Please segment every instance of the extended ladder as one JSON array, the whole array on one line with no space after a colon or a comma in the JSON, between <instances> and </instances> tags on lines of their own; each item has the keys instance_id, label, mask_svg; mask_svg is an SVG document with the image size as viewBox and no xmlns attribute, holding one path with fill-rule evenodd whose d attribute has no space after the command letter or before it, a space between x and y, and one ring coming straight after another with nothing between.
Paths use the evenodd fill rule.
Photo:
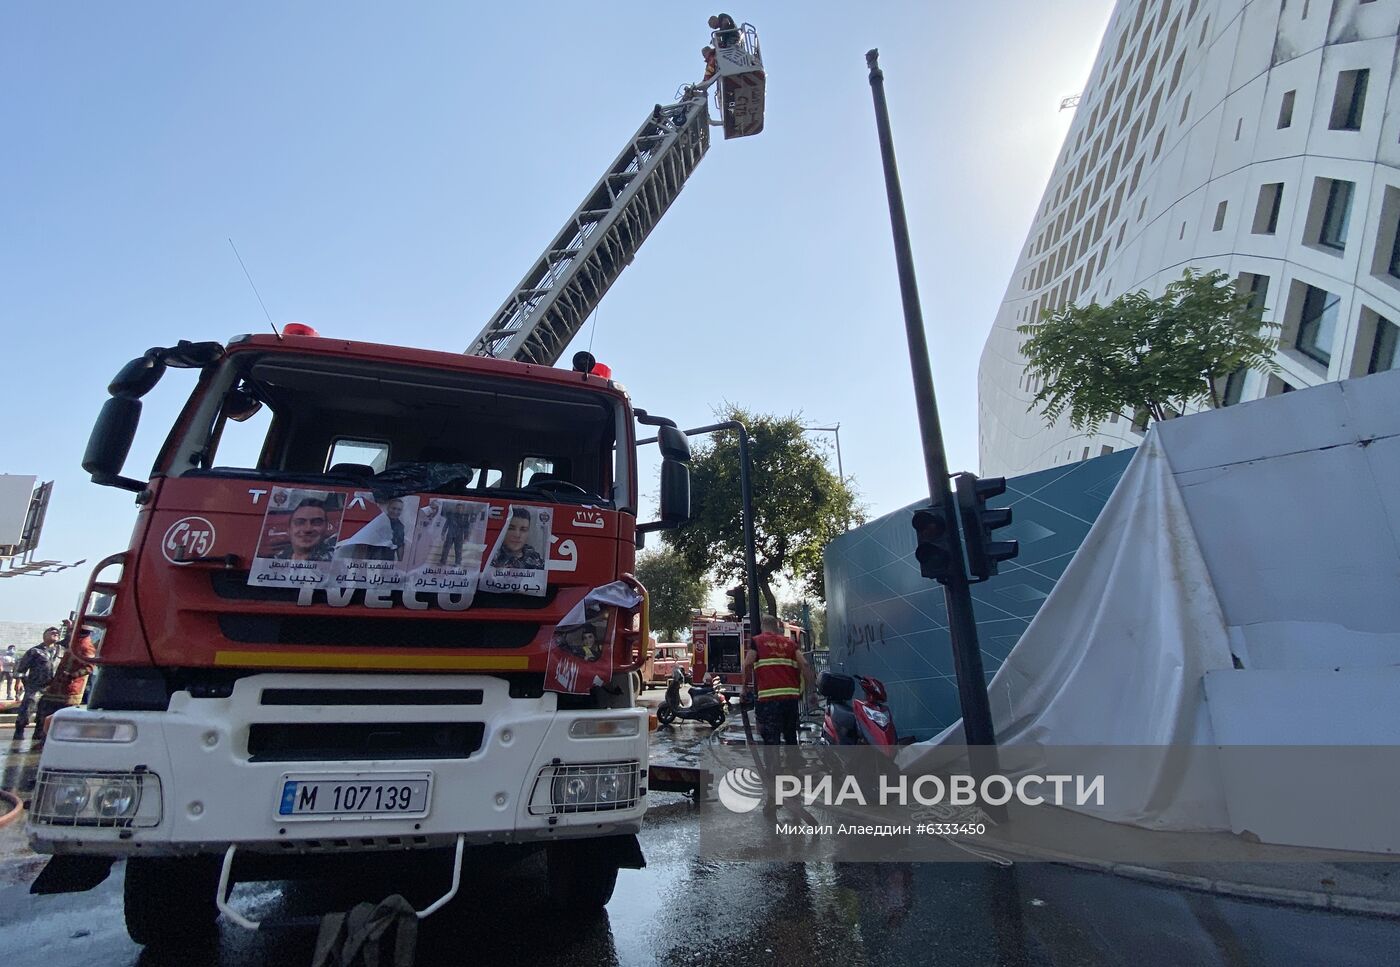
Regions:
<instances>
[{"instance_id":1,"label":"extended ladder","mask_svg":"<svg viewBox=\"0 0 1400 967\"><path fill-rule=\"evenodd\" d=\"M553 365L680 192L682 187L709 147L709 117L703 90L673 105L653 110L603 177L467 350L469 354L548 365Z\"/></svg>"}]
</instances>

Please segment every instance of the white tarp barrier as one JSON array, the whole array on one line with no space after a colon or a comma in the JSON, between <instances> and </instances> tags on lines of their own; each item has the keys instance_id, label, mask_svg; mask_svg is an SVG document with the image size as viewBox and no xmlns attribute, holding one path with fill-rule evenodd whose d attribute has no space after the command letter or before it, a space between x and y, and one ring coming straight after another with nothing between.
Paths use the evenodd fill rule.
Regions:
<instances>
[{"instance_id":1,"label":"white tarp barrier","mask_svg":"<svg viewBox=\"0 0 1400 967\"><path fill-rule=\"evenodd\" d=\"M1000 744L1048 744L1068 746L1214 744L1201 699L1205 671L1232 667L1226 627L1165 454L1153 433L1137 453L1075 557L989 686L995 730ZM1211 776L1191 778L1197 789L1182 789L1188 777L1172 772L1170 761L1158 760L1158 774L1139 776L1131 789L1118 790L1101 806L1081 807L1101 818L1180 829L1225 829L1228 821L1218 782ZM926 744L962 743L960 722ZM915 745L900 758L901 766L917 764L921 747Z\"/></svg>"},{"instance_id":2,"label":"white tarp barrier","mask_svg":"<svg viewBox=\"0 0 1400 967\"><path fill-rule=\"evenodd\" d=\"M1374 702L1375 679L1400 679L1400 374L1390 371L1164 423L1148 435L1069 567L989 685L994 725L1001 744L1072 746L1197 746L1256 744L1273 733L1276 744L1377 745L1400 730L1400 702ZM1164 829L1247 829L1253 826L1208 756L1192 756L1198 770L1186 775L1160 756L1151 774L1101 807L1080 807L1101 818ZM915 765L936 745L962 742L961 724L903 752L901 765ZM1275 841L1327 846L1314 831L1278 832ZM1300 719L1299 695L1312 692L1324 706L1347 705L1346 714L1328 714L1314 701ZM1338 676L1347 669L1372 669L1371 675Z\"/></svg>"}]
</instances>

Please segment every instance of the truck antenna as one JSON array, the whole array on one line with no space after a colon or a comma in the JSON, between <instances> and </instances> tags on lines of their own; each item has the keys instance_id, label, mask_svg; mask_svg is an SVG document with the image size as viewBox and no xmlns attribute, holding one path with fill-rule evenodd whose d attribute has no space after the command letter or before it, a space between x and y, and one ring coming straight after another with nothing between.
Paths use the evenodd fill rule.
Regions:
<instances>
[{"instance_id":1,"label":"truck antenna","mask_svg":"<svg viewBox=\"0 0 1400 967\"><path fill-rule=\"evenodd\" d=\"M266 316L269 323L274 333L280 341L282 336L272 319L239 253L231 237L228 240L231 247L244 272L246 278Z\"/></svg>"}]
</instances>

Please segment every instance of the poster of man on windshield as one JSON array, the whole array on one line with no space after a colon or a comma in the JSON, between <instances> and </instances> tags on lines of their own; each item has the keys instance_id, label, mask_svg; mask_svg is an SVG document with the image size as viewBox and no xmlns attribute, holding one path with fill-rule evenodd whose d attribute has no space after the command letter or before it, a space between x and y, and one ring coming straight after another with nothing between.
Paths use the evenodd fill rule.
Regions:
<instances>
[{"instance_id":1,"label":"poster of man on windshield","mask_svg":"<svg viewBox=\"0 0 1400 967\"><path fill-rule=\"evenodd\" d=\"M486 547L486 534L490 505L484 502L430 497L414 513L412 542L405 561L406 589L431 592L448 592L465 595L468 602L474 597Z\"/></svg>"},{"instance_id":2,"label":"poster of man on windshield","mask_svg":"<svg viewBox=\"0 0 1400 967\"><path fill-rule=\"evenodd\" d=\"M511 504L505 516L505 524L492 549L480 578L480 589L484 592L524 594L534 596L545 596L547 584L547 558L552 538L552 513L550 508L522 506Z\"/></svg>"},{"instance_id":3,"label":"poster of man on windshield","mask_svg":"<svg viewBox=\"0 0 1400 967\"><path fill-rule=\"evenodd\" d=\"M255 586L328 587L334 583L336 568L333 558L346 498L345 492L296 488L273 487L269 496L262 529L250 571L248 583Z\"/></svg>"},{"instance_id":4,"label":"poster of man on windshield","mask_svg":"<svg viewBox=\"0 0 1400 967\"><path fill-rule=\"evenodd\" d=\"M413 535L409 529L417 512L419 496L394 496L377 503L371 493L357 491L347 505L343 515L340 537L333 552L334 580L337 585L345 587L400 589L404 587L407 573L404 563Z\"/></svg>"}]
</instances>

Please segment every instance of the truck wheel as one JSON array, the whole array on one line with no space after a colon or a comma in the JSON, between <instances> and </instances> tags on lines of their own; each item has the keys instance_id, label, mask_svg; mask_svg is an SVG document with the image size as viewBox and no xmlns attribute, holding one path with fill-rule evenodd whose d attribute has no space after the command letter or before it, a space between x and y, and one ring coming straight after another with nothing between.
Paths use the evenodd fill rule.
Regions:
<instances>
[{"instance_id":1,"label":"truck wheel","mask_svg":"<svg viewBox=\"0 0 1400 967\"><path fill-rule=\"evenodd\" d=\"M619 867L617 857L606 843L589 840L552 842L547 848L548 894L550 904L558 909L578 913L597 913L603 909L613 894Z\"/></svg>"},{"instance_id":2,"label":"truck wheel","mask_svg":"<svg viewBox=\"0 0 1400 967\"><path fill-rule=\"evenodd\" d=\"M124 887L124 916L128 934L138 944L156 947L193 944L208 940L217 935L218 909L215 896L220 872L219 857L201 856L165 858L133 857L127 860Z\"/></svg>"}]
</instances>

